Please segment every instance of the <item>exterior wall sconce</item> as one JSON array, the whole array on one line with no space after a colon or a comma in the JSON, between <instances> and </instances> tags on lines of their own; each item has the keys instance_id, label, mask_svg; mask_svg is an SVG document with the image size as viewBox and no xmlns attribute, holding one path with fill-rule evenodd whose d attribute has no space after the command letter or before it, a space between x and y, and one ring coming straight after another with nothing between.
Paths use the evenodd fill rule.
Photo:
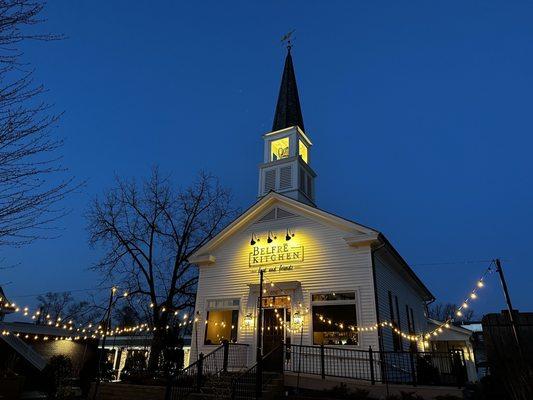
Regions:
<instances>
[{"instance_id":1,"label":"exterior wall sconce","mask_svg":"<svg viewBox=\"0 0 533 400\"><path fill-rule=\"evenodd\" d=\"M274 239L278 239L277 238L270 230L268 233L267 243L272 243Z\"/></svg>"},{"instance_id":2,"label":"exterior wall sconce","mask_svg":"<svg viewBox=\"0 0 533 400\"><path fill-rule=\"evenodd\" d=\"M295 325L301 325L303 322L303 317L299 311L297 311L292 315L292 319Z\"/></svg>"},{"instance_id":3,"label":"exterior wall sconce","mask_svg":"<svg viewBox=\"0 0 533 400\"><path fill-rule=\"evenodd\" d=\"M256 242L259 242L260 240L258 236L257 238L257 235L253 233L251 235L250 245L252 246L256 244Z\"/></svg>"},{"instance_id":4,"label":"exterior wall sconce","mask_svg":"<svg viewBox=\"0 0 533 400\"><path fill-rule=\"evenodd\" d=\"M244 325L247 327L251 327L253 323L253 317L252 313L247 313L244 317Z\"/></svg>"},{"instance_id":5,"label":"exterior wall sconce","mask_svg":"<svg viewBox=\"0 0 533 400\"><path fill-rule=\"evenodd\" d=\"M292 231L288 228L287 228L285 240L287 241L291 240L291 238L295 236L294 232Z\"/></svg>"}]
</instances>

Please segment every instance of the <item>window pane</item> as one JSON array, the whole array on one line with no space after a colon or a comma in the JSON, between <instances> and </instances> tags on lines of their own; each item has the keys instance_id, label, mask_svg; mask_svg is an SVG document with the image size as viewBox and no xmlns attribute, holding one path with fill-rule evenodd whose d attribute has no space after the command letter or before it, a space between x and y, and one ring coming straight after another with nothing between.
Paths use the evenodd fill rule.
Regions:
<instances>
[{"instance_id":1,"label":"window pane","mask_svg":"<svg viewBox=\"0 0 533 400\"><path fill-rule=\"evenodd\" d=\"M271 161L274 161L280 159L289 157L289 139L287 136L286 138L282 138L271 142Z\"/></svg>"},{"instance_id":2,"label":"window pane","mask_svg":"<svg viewBox=\"0 0 533 400\"><path fill-rule=\"evenodd\" d=\"M308 149L306 145L300 140L299 141L299 154L302 158L304 162L308 163Z\"/></svg>"},{"instance_id":3,"label":"window pane","mask_svg":"<svg viewBox=\"0 0 533 400\"><path fill-rule=\"evenodd\" d=\"M223 308L229 309L238 308L240 302L239 299L215 299L213 300L207 300L207 309L225 309Z\"/></svg>"},{"instance_id":4,"label":"window pane","mask_svg":"<svg viewBox=\"0 0 533 400\"><path fill-rule=\"evenodd\" d=\"M236 342L237 340L238 310L226 310L216 311L212 310L207 313L207 319L205 339L204 344L209 345L213 344L216 345L220 344L225 340Z\"/></svg>"},{"instance_id":5,"label":"window pane","mask_svg":"<svg viewBox=\"0 0 533 400\"><path fill-rule=\"evenodd\" d=\"M335 305L313 306L313 344L318 345L322 344L327 345L356 345L358 342L356 312L354 303L346 305Z\"/></svg>"},{"instance_id":6,"label":"window pane","mask_svg":"<svg viewBox=\"0 0 533 400\"><path fill-rule=\"evenodd\" d=\"M355 300L355 292L347 292L341 293L331 292L333 293L319 294L313 294L312 296L312 300L315 301L325 301L346 300Z\"/></svg>"}]
</instances>

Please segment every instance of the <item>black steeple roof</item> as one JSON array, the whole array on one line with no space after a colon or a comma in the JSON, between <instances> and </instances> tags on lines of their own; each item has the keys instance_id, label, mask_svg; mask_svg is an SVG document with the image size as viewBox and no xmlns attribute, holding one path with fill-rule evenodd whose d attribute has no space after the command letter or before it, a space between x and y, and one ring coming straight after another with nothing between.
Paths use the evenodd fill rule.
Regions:
<instances>
[{"instance_id":1,"label":"black steeple roof","mask_svg":"<svg viewBox=\"0 0 533 400\"><path fill-rule=\"evenodd\" d=\"M275 131L296 125L300 127L300 129L304 130L304 126L298 93L296 80L291 53L291 47L288 45L288 52L286 58L278 99L276 107L272 131Z\"/></svg>"}]
</instances>

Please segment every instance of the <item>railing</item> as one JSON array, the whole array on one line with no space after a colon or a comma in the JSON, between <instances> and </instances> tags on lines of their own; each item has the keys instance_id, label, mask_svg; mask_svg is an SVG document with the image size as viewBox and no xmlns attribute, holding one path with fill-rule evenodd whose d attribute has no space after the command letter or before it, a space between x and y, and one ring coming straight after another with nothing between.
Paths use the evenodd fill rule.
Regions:
<instances>
[{"instance_id":1,"label":"railing","mask_svg":"<svg viewBox=\"0 0 533 400\"><path fill-rule=\"evenodd\" d=\"M166 400L181 400L186 398L190 393L197 392L201 392L202 388L205 383L207 377L218 375L223 372L241 370L247 366L247 357L248 345L224 342L223 344L204 356L201 352L197 361L180 371L170 379L165 396Z\"/></svg>"},{"instance_id":2,"label":"railing","mask_svg":"<svg viewBox=\"0 0 533 400\"><path fill-rule=\"evenodd\" d=\"M383 380L388 382L418 385L422 385L463 386L467 380L464 355L462 350L453 350L448 352L381 352L381 359Z\"/></svg>"},{"instance_id":3,"label":"railing","mask_svg":"<svg viewBox=\"0 0 533 400\"><path fill-rule=\"evenodd\" d=\"M373 381L379 374L379 367L377 363L376 354L370 348L368 351L335 347L295 345L286 345L285 371L307 373L321 375L323 379L327 376Z\"/></svg>"},{"instance_id":4,"label":"railing","mask_svg":"<svg viewBox=\"0 0 533 400\"><path fill-rule=\"evenodd\" d=\"M231 384L231 400L238 398L243 399L255 399L260 397L264 387L270 383L277 373L283 373L283 352L284 348L282 343L281 343L264 356L260 362L255 364L250 368L234 378Z\"/></svg>"},{"instance_id":5,"label":"railing","mask_svg":"<svg viewBox=\"0 0 533 400\"><path fill-rule=\"evenodd\" d=\"M465 362L462 350L455 350L448 352L412 352L406 351L400 352L374 351L370 347L368 351L335 347L296 345L285 345L285 355L284 370L288 372L319 375L324 379L327 376L369 381L373 384L377 382L419 385L450 385L463 386L467 379Z\"/></svg>"}]
</instances>

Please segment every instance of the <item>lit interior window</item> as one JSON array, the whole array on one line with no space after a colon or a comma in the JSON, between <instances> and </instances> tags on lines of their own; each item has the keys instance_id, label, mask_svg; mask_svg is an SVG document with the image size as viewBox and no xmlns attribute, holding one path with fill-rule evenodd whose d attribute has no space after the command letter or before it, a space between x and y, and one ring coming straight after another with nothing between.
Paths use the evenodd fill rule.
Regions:
<instances>
[{"instance_id":1,"label":"lit interior window","mask_svg":"<svg viewBox=\"0 0 533 400\"><path fill-rule=\"evenodd\" d=\"M275 161L281 159L289 157L289 139L290 138L286 137L271 142L271 161Z\"/></svg>"},{"instance_id":2,"label":"lit interior window","mask_svg":"<svg viewBox=\"0 0 533 400\"><path fill-rule=\"evenodd\" d=\"M355 292L349 292L337 293L336 292L321 294L312 294L313 330L313 344L318 345L357 345L358 341L355 296Z\"/></svg>"},{"instance_id":3,"label":"lit interior window","mask_svg":"<svg viewBox=\"0 0 533 400\"><path fill-rule=\"evenodd\" d=\"M237 342L237 336L238 310L218 310L216 311L209 311L207 314L207 319L205 339L204 345L219 345L224 341Z\"/></svg>"},{"instance_id":4,"label":"lit interior window","mask_svg":"<svg viewBox=\"0 0 533 400\"><path fill-rule=\"evenodd\" d=\"M303 160L304 162L308 163L308 149L306 145L300 140L299 141L299 154Z\"/></svg>"},{"instance_id":5,"label":"lit interior window","mask_svg":"<svg viewBox=\"0 0 533 400\"><path fill-rule=\"evenodd\" d=\"M357 326L355 309L354 305L334 305L329 306L313 306L313 344L318 345L358 345L358 340L356 326Z\"/></svg>"}]
</instances>

